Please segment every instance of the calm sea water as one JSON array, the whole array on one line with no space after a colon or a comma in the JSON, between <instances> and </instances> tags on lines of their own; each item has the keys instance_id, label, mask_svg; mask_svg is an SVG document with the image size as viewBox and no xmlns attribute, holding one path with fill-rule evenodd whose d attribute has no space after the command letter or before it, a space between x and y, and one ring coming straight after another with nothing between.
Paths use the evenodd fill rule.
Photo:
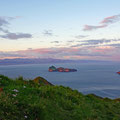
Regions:
<instances>
[{"instance_id":1,"label":"calm sea water","mask_svg":"<svg viewBox=\"0 0 120 120\"><path fill-rule=\"evenodd\" d=\"M78 70L77 72L64 73L58 72L48 72L48 67L52 65L50 64L43 64L25 65L14 65L4 66L0 66L0 74L2 74L12 78L15 78L19 76L22 76L27 79L32 79L38 76L41 76L48 80L50 82L56 85L61 85L68 86L81 92L85 94L92 93L103 97L116 98L120 97L120 75L116 74L116 72L120 70L120 64L116 63L108 64L87 64L89 63L79 64L74 63L70 64L53 64L57 67L63 66L62 67L74 68Z\"/></svg>"}]
</instances>

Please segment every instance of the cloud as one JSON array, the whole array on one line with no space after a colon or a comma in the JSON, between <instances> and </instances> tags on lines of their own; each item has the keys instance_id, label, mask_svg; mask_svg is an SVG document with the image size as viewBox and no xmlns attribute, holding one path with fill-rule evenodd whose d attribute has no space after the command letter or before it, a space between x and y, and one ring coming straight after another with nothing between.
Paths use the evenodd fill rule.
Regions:
<instances>
[{"instance_id":1,"label":"cloud","mask_svg":"<svg viewBox=\"0 0 120 120\"><path fill-rule=\"evenodd\" d=\"M1 26L0 28L0 31L4 33L8 33L9 31L5 29L4 30Z\"/></svg>"},{"instance_id":2,"label":"cloud","mask_svg":"<svg viewBox=\"0 0 120 120\"><path fill-rule=\"evenodd\" d=\"M6 33L8 34L2 35L0 36L1 38L5 38L15 40L23 38L32 38L32 35L27 33Z\"/></svg>"},{"instance_id":3,"label":"cloud","mask_svg":"<svg viewBox=\"0 0 120 120\"><path fill-rule=\"evenodd\" d=\"M65 49L65 47L53 48L46 48L30 49L17 51L1 52L0 53L0 59L4 59L6 58L10 59L17 58L46 58L63 59L86 59L101 60L99 59L104 60L115 60L115 57L118 61L118 56L120 59L119 48L113 47L115 46L111 46L107 45L109 46L100 46L94 47L90 46L86 46L79 48L66 47Z\"/></svg>"},{"instance_id":4,"label":"cloud","mask_svg":"<svg viewBox=\"0 0 120 120\"><path fill-rule=\"evenodd\" d=\"M0 17L0 27L4 26L9 24L7 20L3 17Z\"/></svg>"},{"instance_id":5,"label":"cloud","mask_svg":"<svg viewBox=\"0 0 120 120\"><path fill-rule=\"evenodd\" d=\"M13 52L4 52L0 51L0 59L9 59L22 58L27 58L25 57L27 56L23 55Z\"/></svg>"},{"instance_id":6,"label":"cloud","mask_svg":"<svg viewBox=\"0 0 120 120\"><path fill-rule=\"evenodd\" d=\"M0 32L3 32L5 34L1 35L0 36L2 38L16 40L14 39L18 40L16 39L27 38L32 38L32 35L27 33L13 33L11 32L7 29L5 28L8 28L9 23L10 25L9 21L15 19L19 17L18 16L14 17L0 17Z\"/></svg>"},{"instance_id":7,"label":"cloud","mask_svg":"<svg viewBox=\"0 0 120 120\"><path fill-rule=\"evenodd\" d=\"M116 48L119 48L120 50L120 43L116 43L108 45L114 47Z\"/></svg>"},{"instance_id":8,"label":"cloud","mask_svg":"<svg viewBox=\"0 0 120 120\"><path fill-rule=\"evenodd\" d=\"M68 40L70 41L66 41L69 43L75 42L75 40Z\"/></svg>"},{"instance_id":9,"label":"cloud","mask_svg":"<svg viewBox=\"0 0 120 120\"><path fill-rule=\"evenodd\" d=\"M35 49L31 49L16 51L12 52L14 51L4 52L0 52L0 59L11 57L12 58L16 58L14 57L19 58L60 58L62 59L65 54L70 55L72 53L76 53L78 50L75 48L64 48L60 47L62 48L43 48Z\"/></svg>"},{"instance_id":10,"label":"cloud","mask_svg":"<svg viewBox=\"0 0 120 120\"><path fill-rule=\"evenodd\" d=\"M43 35L48 36L53 36L53 34L52 30L44 30Z\"/></svg>"},{"instance_id":11,"label":"cloud","mask_svg":"<svg viewBox=\"0 0 120 120\"><path fill-rule=\"evenodd\" d=\"M75 36L75 38L80 39L88 37L88 35L79 35Z\"/></svg>"},{"instance_id":12,"label":"cloud","mask_svg":"<svg viewBox=\"0 0 120 120\"><path fill-rule=\"evenodd\" d=\"M89 31L101 28L107 27L107 25L103 25L95 26L89 25L85 25L83 29L83 31Z\"/></svg>"},{"instance_id":13,"label":"cloud","mask_svg":"<svg viewBox=\"0 0 120 120\"><path fill-rule=\"evenodd\" d=\"M116 15L108 17L107 17L103 19L104 20L99 23L101 24L109 24L114 23L120 21L120 15Z\"/></svg>"},{"instance_id":14,"label":"cloud","mask_svg":"<svg viewBox=\"0 0 120 120\"><path fill-rule=\"evenodd\" d=\"M58 41L53 41L50 43L61 43Z\"/></svg>"},{"instance_id":15,"label":"cloud","mask_svg":"<svg viewBox=\"0 0 120 120\"><path fill-rule=\"evenodd\" d=\"M113 15L115 16L110 16L105 18L98 24L101 24L96 26L92 25L85 25L83 29L83 31L90 31L102 28L108 27L108 25L115 23L119 21L120 21L120 15Z\"/></svg>"},{"instance_id":16,"label":"cloud","mask_svg":"<svg viewBox=\"0 0 120 120\"><path fill-rule=\"evenodd\" d=\"M10 24L9 23L7 20L9 18L4 17L0 17L0 31L1 31L5 33L7 33L9 31L3 28L4 27L5 27Z\"/></svg>"},{"instance_id":17,"label":"cloud","mask_svg":"<svg viewBox=\"0 0 120 120\"><path fill-rule=\"evenodd\" d=\"M77 47L86 46L90 46L94 47L99 45L102 46L100 45L104 46L103 45L105 46L107 44L108 46L108 43L111 47L112 42L116 43L114 42L120 42L120 39L92 39L94 40L90 39L89 40L79 41L81 43L74 45L70 46L73 47Z\"/></svg>"},{"instance_id":18,"label":"cloud","mask_svg":"<svg viewBox=\"0 0 120 120\"><path fill-rule=\"evenodd\" d=\"M110 38L110 40L102 39L93 39L95 40L90 40L82 41L80 42L85 42L81 44L84 45L90 45L88 46L92 45L96 45L106 43L108 43L112 41Z\"/></svg>"}]
</instances>

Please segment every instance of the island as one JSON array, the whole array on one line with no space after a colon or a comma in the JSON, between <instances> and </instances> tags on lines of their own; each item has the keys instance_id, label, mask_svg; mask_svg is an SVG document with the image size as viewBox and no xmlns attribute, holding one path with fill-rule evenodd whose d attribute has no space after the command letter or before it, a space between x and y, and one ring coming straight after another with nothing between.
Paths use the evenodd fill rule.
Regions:
<instances>
[{"instance_id":1,"label":"island","mask_svg":"<svg viewBox=\"0 0 120 120\"><path fill-rule=\"evenodd\" d=\"M61 67L57 68L54 66L50 66L52 67L49 67L48 71L51 72L76 72L78 70L76 69L65 68Z\"/></svg>"}]
</instances>

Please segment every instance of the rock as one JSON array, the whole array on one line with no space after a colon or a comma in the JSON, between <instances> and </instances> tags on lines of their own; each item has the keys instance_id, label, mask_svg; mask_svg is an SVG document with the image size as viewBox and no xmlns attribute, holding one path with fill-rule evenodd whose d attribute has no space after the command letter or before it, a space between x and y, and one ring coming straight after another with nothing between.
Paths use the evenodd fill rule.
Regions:
<instances>
[{"instance_id":1,"label":"rock","mask_svg":"<svg viewBox=\"0 0 120 120\"><path fill-rule=\"evenodd\" d=\"M113 101L120 102L120 98L115 98L117 99L113 99L115 100Z\"/></svg>"},{"instance_id":2,"label":"rock","mask_svg":"<svg viewBox=\"0 0 120 120\"><path fill-rule=\"evenodd\" d=\"M44 85L52 85L52 84L43 78L42 77L38 77L34 79L33 82L37 84Z\"/></svg>"}]
</instances>

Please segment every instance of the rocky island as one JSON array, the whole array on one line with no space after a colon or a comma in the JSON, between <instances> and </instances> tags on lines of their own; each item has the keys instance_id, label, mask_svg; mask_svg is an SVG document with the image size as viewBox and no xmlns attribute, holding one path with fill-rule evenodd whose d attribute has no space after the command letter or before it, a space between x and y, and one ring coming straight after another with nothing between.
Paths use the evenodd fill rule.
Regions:
<instances>
[{"instance_id":1,"label":"rocky island","mask_svg":"<svg viewBox=\"0 0 120 120\"><path fill-rule=\"evenodd\" d=\"M57 68L54 66L50 66L52 67L49 67L48 71L51 72L76 72L78 70L76 69L65 68L61 67Z\"/></svg>"}]
</instances>

